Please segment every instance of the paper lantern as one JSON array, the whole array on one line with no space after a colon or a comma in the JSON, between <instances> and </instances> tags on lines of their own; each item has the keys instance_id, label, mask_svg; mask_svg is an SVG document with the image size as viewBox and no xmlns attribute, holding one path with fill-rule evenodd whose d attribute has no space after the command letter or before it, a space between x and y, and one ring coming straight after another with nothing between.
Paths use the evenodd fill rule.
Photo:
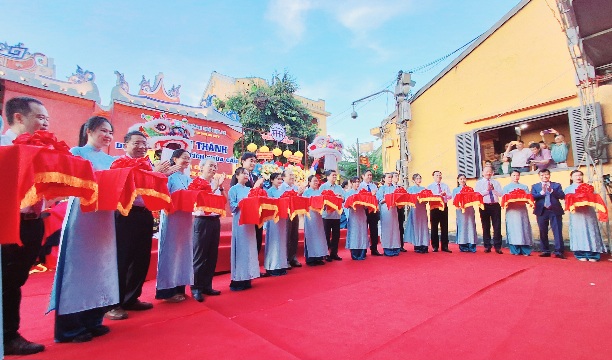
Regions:
<instances>
[{"instance_id":1,"label":"paper lantern","mask_svg":"<svg viewBox=\"0 0 612 360\"><path fill-rule=\"evenodd\" d=\"M273 149L272 152L274 156L280 156L282 154L282 150L279 148L277 147Z\"/></svg>"},{"instance_id":2,"label":"paper lantern","mask_svg":"<svg viewBox=\"0 0 612 360\"><path fill-rule=\"evenodd\" d=\"M299 151L296 151L293 155L297 157L301 158L303 157L303 153L302 152L298 150Z\"/></svg>"},{"instance_id":3,"label":"paper lantern","mask_svg":"<svg viewBox=\"0 0 612 360\"><path fill-rule=\"evenodd\" d=\"M247 145L246 149L250 152L255 152L257 149L258 148L256 144L252 143L251 143Z\"/></svg>"},{"instance_id":4,"label":"paper lantern","mask_svg":"<svg viewBox=\"0 0 612 360\"><path fill-rule=\"evenodd\" d=\"M293 154L290 150L286 150L282 153L285 158L287 158L293 155Z\"/></svg>"},{"instance_id":5,"label":"paper lantern","mask_svg":"<svg viewBox=\"0 0 612 360\"><path fill-rule=\"evenodd\" d=\"M268 152L270 151L268 147L264 145L265 146L263 146L258 149L262 152Z\"/></svg>"}]
</instances>

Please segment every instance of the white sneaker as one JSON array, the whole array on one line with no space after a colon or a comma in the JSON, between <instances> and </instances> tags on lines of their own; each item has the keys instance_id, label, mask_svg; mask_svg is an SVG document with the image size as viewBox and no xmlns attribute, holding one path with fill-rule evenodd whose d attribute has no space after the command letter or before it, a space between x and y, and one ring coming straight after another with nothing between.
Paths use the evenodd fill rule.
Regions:
<instances>
[{"instance_id":1,"label":"white sneaker","mask_svg":"<svg viewBox=\"0 0 612 360\"><path fill-rule=\"evenodd\" d=\"M597 262L598 260L597 259L593 259L589 258L588 261L591 262Z\"/></svg>"},{"instance_id":2,"label":"white sneaker","mask_svg":"<svg viewBox=\"0 0 612 360\"><path fill-rule=\"evenodd\" d=\"M586 262L587 260L587 258L578 258L579 261Z\"/></svg>"}]
</instances>

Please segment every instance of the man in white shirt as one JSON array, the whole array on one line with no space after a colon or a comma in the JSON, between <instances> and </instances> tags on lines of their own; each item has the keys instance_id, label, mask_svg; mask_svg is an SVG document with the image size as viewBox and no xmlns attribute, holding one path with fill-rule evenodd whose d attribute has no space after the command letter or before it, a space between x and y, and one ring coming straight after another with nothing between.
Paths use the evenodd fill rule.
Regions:
<instances>
[{"instance_id":1,"label":"man in white shirt","mask_svg":"<svg viewBox=\"0 0 612 360\"><path fill-rule=\"evenodd\" d=\"M485 167L483 170L483 177L476 182L474 190L483 195L484 209L480 209L480 215L483 232L483 240L485 249L485 253L490 253L492 249L490 228L493 227L493 243L496 253L501 254L503 253L501 249L502 244L501 229L501 212L500 199L503 194L502 188L500 184L497 180L492 179L493 171L492 167Z\"/></svg>"},{"instance_id":2,"label":"man in white shirt","mask_svg":"<svg viewBox=\"0 0 612 360\"><path fill-rule=\"evenodd\" d=\"M291 267L301 267L302 265L297 258L297 253L299 238L299 216L295 216L293 220L289 220L287 230L287 261ZM280 185L279 189L284 192L286 191L293 190L300 195L304 192L304 187L298 187L295 183L295 174L289 170L285 170L283 173L284 182Z\"/></svg>"},{"instance_id":3,"label":"man in white shirt","mask_svg":"<svg viewBox=\"0 0 612 360\"><path fill-rule=\"evenodd\" d=\"M367 224L369 229L370 239L370 246L371 254L375 256L382 256L382 254L377 250L377 246L379 241L378 229L378 225L380 218L379 212L371 212L367 209L365 209L367 216ZM374 195L378 189L377 185L372 182L373 176L372 171L366 170L362 176L363 181L361 183L358 190L365 189L369 191Z\"/></svg>"},{"instance_id":4,"label":"man in white shirt","mask_svg":"<svg viewBox=\"0 0 612 360\"><path fill-rule=\"evenodd\" d=\"M450 253L452 252L448 247L449 240L448 239L448 206L446 205L447 201L451 199L451 191L447 184L441 182L442 178L442 172L437 170L432 173L434 180L435 181L426 188L431 190L434 195L441 195L445 204L444 209L430 209L431 241L433 252L438 252L439 246L441 241L442 251ZM440 235L438 235L438 228L440 228Z\"/></svg>"},{"instance_id":5,"label":"man in white shirt","mask_svg":"<svg viewBox=\"0 0 612 360\"><path fill-rule=\"evenodd\" d=\"M37 204L21 210L20 232L21 246L16 244L2 245L1 250L2 274L3 326L4 338L4 354L9 355L26 355L38 353L44 350L44 346L26 340L19 334L21 294L21 288L25 283L28 277L30 268L34 263L39 253L44 233L44 225L41 215L44 205L44 200ZM33 134L36 130L47 130L49 123L49 115L43 104L37 99L26 97L19 97L8 100L5 106L5 111L9 128L0 139L0 146L10 146L15 138L22 134L27 133Z\"/></svg>"},{"instance_id":6,"label":"man in white shirt","mask_svg":"<svg viewBox=\"0 0 612 360\"><path fill-rule=\"evenodd\" d=\"M506 151L504 156L511 158L511 165L512 169L518 170L520 172L529 172L528 159L533 153L529 149L524 147L524 143L521 139L517 141L512 141L506 145ZM510 150L512 146L516 146L516 149Z\"/></svg>"}]
</instances>

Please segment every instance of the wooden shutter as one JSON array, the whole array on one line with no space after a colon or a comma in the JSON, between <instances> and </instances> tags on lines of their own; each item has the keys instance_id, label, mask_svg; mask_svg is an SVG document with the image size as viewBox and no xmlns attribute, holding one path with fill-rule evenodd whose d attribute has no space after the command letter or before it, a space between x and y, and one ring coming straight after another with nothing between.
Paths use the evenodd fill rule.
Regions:
<instances>
[{"instance_id":1,"label":"wooden shutter","mask_svg":"<svg viewBox=\"0 0 612 360\"><path fill-rule=\"evenodd\" d=\"M467 178L477 178L479 175L479 171L477 151L477 144L476 137L474 132L467 132L456 135L457 165L458 173L465 174Z\"/></svg>"},{"instance_id":2,"label":"wooden shutter","mask_svg":"<svg viewBox=\"0 0 612 360\"><path fill-rule=\"evenodd\" d=\"M583 158L587 149L587 138L589 134L589 129L594 126L595 128L594 139L602 139L604 136L604 129L602 125L602 121L600 104L598 103L586 107L586 112L585 121L583 121L581 114L581 108L577 107L569 109L568 114L571 139L571 144L574 161L574 167L581 163L585 165ZM608 161L607 153L604 153L602 157L600 158L604 163Z\"/></svg>"}]
</instances>

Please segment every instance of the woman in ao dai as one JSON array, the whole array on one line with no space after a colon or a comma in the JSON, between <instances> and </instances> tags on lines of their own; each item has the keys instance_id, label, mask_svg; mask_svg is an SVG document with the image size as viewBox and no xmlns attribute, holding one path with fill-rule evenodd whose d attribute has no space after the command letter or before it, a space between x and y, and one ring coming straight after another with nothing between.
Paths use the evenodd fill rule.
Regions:
<instances>
[{"instance_id":1,"label":"woman in ao dai","mask_svg":"<svg viewBox=\"0 0 612 360\"><path fill-rule=\"evenodd\" d=\"M347 233L345 248L350 250L352 260L363 260L366 258L366 254L369 244L369 236L367 228L367 216L362 206L357 206L355 211L353 208L345 208L348 216ZM352 181L352 189L346 192L346 198L354 194L358 193L358 189L360 182L358 178L354 178Z\"/></svg>"},{"instance_id":2,"label":"woman in ao dai","mask_svg":"<svg viewBox=\"0 0 612 360\"><path fill-rule=\"evenodd\" d=\"M309 216L304 216L304 233L305 237L304 242L304 248L306 263L311 266L321 265L325 265L325 261L323 260L328 254L328 248L325 234L322 213L309 209ZM320 184L319 179L314 175L308 176L308 187L301 196L309 198L313 196L321 195Z\"/></svg>"},{"instance_id":3,"label":"woman in ao dai","mask_svg":"<svg viewBox=\"0 0 612 360\"><path fill-rule=\"evenodd\" d=\"M231 256L231 277L230 290L235 291L245 290L251 288L251 279L260 277L256 239L255 227L249 224L239 225L240 213L240 209L238 205L241 200L247 197L251 189L245 185L249 178L249 172L244 168L238 167L234 174L237 180L236 184L230 188L228 195L231 211L233 216L232 223Z\"/></svg>"},{"instance_id":4,"label":"woman in ao dai","mask_svg":"<svg viewBox=\"0 0 612 360\"><path fill-rule=\"evenodd\" d=\"M158 257L158 266L156 290L156 299L161 299L171 302L179 302L185 300L185 286L193 284L193 247L192 242L193 220L192 211L177 211L169 214L164 210L160 217L160 231ZM184 171L190 166L191 156L189 152L183 149L178 149L172 153L170 161L171 166L179 165L178 170L168 177L168 187L170 193L187 189L192 180Z\"/></svg>"},{"instance_id":5,"label":"woman in ao dai","mask_svg":"<svg viewBox=\"0 0 612 360\"><path fill-rule=\"evenodd\" d=\"M608 251L603 242L595 209L590 206L584 206L582 207L577 207L574 212L570 212L569 219L569 231L570 247L577 259L581 261L587 261L596 262L600 260L600 254ZM565 189L565 194L573 194L578 186L583 183L583 174L580 170L575 170L570 173L571 179L571 185Z\"/></svg>"},{"instance_id":6,"label":"woman in ao dai","mask_svg":"<svg viewBox=\"0 0 612 360\"><path fill-rule=\"evenodd\" d=\"M287 226L288 222L283 219L270 219L265 224L265 250L264 267L268 275L275 276L279 276L288 274L286 270L289 266L287 260ZM270 175L271 187L267 190L268 196L272 198L278 198L282 195L283 191L279 189L280 185L284 182L280 173L274 173Z\"/></svg>"},{"instance_id":7,"label":"woman in ao dai","mask_svg":"<svg viewBox=\"0 0 612 360\"><path fill-rule=\"evenodd\" d=\"M407 217L404 235L404 243L412 243L414 246L414 251L418 253L427 253L429 244L430 236L428 225L429 224L426 204L417 202L414 207L410 209ZM427 188L420 186L422 179L421 174L415 173L412 178L414 185L408 188L407 193L416 194Z\"/></svg>"},{"instance_id":8,"label":"woman in ao dai","mask_svg":"<svg viewBox=\"0 0 612 360\"><path fill-rule=\"evenodd\" d=\"M532 237L532 230L527 209L525 204L515 202L507 204L505 217L506 223L506 231L507 241L510 251L514 255L521 255L528 256L530 255L533 242ZM528 194L530 191L526 185L519 183L520 177L520 172L514 169L511 174L511 178L512 182L503 188L504 195L516 189L520 189L525 190Z\"/></svg>"},{"instance_id":9,"label":"woman in ao dai","mask_svg":"<svg viewBox=\"0 0 612 360\"><path fill-rule=\"evenodd\" d=\"M385 256L399 256L401 244L400 237L398 215L397 206L388 207L385 201L385 195L393 193L396 188L393 184L392 186L393 173L386 173L384 177L384 183L377 191L376 196L378 201L381 221L381 241Z\"/></svg>"},{"instance_id":10,"label":"woman in ao dai","mask_svg":"<svg viewBox=\"0 0 612 360\"><path fill-rule=\"evenodd\" d=\"M477 236L475 218L475 211L474 207L469 207L463 210L456 208L456 216L457 232L456 241L461 252L470 252L475 253L476 251ZM458 187L452 191L452 195L453 199L466 185L466 176L463 174L458 174L457 179Z\"/></svg>"},{"instance_id":11,"label":"woman in ao dai","mask_svg":"<svg viewBox=\"0 0 612 360\"><path fill-rule=\"evenodd\" d=\"M82 342L91 340L93 336L100 336L109 332L109 327L102 325L103 317L108 306L119 303L119 292L114 211L104 211L82 212L80 198L70 197L61 232L58 262L48 311L56 310L55 325L55 342ZM114 158L103 151L109 147L113 138L113 127L106 118L97 116L89 119L81 128L78 147L72 148L70 153L91 161L94 170L109 170Z\"/></svg>"}]
</instances>

